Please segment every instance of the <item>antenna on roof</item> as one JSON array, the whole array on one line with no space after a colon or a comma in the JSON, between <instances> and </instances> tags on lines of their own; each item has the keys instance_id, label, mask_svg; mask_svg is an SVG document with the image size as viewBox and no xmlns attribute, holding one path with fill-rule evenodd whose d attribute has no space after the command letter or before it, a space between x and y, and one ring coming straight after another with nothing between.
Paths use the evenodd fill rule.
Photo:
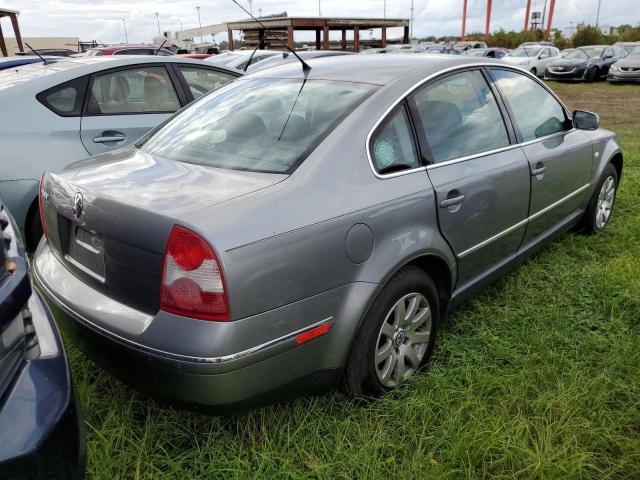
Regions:
<instances>
[{"instance_id":1,"label":"antenna on roof","mask_svg":"<svg viewBox=\"0 0 640 480\"><path fill-rule=\"evenodd\" d=\"M256 47L251 54L243 69L244 72L246 72L251 63L252 60L256 52L260 47L260 46L264 44L264 34L256 46Z\"/></svg>"},{"instance_id":2,"label":"antenna on roof","mask_svg":"<svg viewBox=\"0 0 640 480\"><path fill-rule=\"evenodd\" d=\"M303 70L306 74L312 68L291 48L277 36L274 37L301 62ZM266 30L268 30L266 26L259 20L255 17L245 8L241 5L235 0L231 0L240 8L262 27Z\"/></svg>"},{"instance_id":3,"label":"antenna on roof","mask_svg":"<svg viewBox=\"0 0 640 480\"><path fill-rule=\"evenodd\" d=\"M27 43L25 41L25 45L42 61L45 65L49 63L34 49Z\"/></svg>"},{"instance_id":4,"label":"antenna on roof","mask_svg":"<svg viewBox=\"0 0 640 480\"><path fill-rule=\"evenodd\" d=\"M163 42L157 50L155 51L154 56L156 56L166 43L167 43L168 39L164 41Z\"/></svg>"}]
</instances>

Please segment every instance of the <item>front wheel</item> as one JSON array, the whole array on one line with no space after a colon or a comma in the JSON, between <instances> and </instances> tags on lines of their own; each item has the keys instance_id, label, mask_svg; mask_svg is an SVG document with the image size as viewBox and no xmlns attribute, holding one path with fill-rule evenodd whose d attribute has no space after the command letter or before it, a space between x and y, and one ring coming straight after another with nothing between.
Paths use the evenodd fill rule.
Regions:
<instances>
[{"instance_id":1,"label":"front wheel","mask_svg":"<svg viewBox=\"0 0 640 480\"><path fill-rule=\"evenodd\" d=\"M581 231L587 235L597 233L604 229L608 224L612 214L616 196L618 184L618 175L614 166L609 163L605 168L595 189L586 211L582 220Z\"/></svg>"},{"instance_id":2,"label":"front wheel","mask_svg":"<svg viewBox=\"0 0 640 480\"><path fill-rule=\"evenodd\" d=\"M425 365L433 350L439 317L438 295L434 283L424 271L416 267L407 267L396 274L382 290L372 306L354 340L346 365L343 384L345 392L351 397L360 398L376 397L396 387L403 381L418 371Z\"/></svg>"},{"instance_id":3,"label":"front wheel","mask_svg":"<svg viewBox=\"0 0 640 480\"><path fill-rule=\"evenodd\" d=\"M533 75L537 77L537 71L535 67L530 70L530 71Z\"/></svg>"}]
</instances>

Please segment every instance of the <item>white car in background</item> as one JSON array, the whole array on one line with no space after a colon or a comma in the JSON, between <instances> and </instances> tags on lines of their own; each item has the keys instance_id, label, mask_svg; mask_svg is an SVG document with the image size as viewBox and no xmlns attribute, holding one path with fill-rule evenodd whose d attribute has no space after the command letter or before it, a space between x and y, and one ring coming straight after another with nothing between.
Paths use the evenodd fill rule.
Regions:
<instances>
[{"instance_id":1,"label":"white car in background","mask_svg":"<svg viewBox=\"0 0 640 480\"><path fill-rule=\"evenodd\" d=\"M0 75L0 195L21 229L28 249L33 250L42 235L37 197L39 181L44 171L54 172L62 170L70 163L133 143L146 132L171 117L175 112L195 99L230 82L243 74L237 71L196 60L185 59L178 56L109 56L67 58L3 70Z\"/></svg>"},{"instance_id":2,"label":"white car in background","mask_svg":"<svg viewBox=\"0 0 640 480\"><path fill-rule=\"evenodd\" d=\"M513 65L516 65L524 69L528 70L533 74L539 77L543 77L547 67L550 63L560 59L560 52L556 47L540 44L528 44L519 47L512 51L510 55L503 57L503 60Z\"/></svg>"}]
</instances>

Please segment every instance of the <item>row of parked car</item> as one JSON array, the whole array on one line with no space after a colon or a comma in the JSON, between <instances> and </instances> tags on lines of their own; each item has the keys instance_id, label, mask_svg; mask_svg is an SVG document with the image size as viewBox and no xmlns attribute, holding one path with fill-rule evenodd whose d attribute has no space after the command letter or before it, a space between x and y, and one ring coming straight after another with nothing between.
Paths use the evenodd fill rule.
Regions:
<instances>
[{"instance_id":1,"label":"row of parked car","mask_svg":"<svg viewBox=\"0 0 640 480\"><path fill-rule=\"evenodd\" d=\"M389 391L424 367L433 351L438 326L448 311L569 228L596 234L609 224L624 161L616 135L600 128L597 114L569 110L541 80L514 65L460 55L344 55L321 58L278 52L271 60L250 52L216 55L211 62L171 56L100 55L43 62L0 71L0 178L2 243L0 250L0 477L21 478L17 473L32 472L35 478L68 478L84 469L82 427L58 327L91 358L137 388L176 404L221 412L329 390L339 384L351 398L372 398ZM31 289L22 235L33 253Z\"/></svg>"}]
</instances>

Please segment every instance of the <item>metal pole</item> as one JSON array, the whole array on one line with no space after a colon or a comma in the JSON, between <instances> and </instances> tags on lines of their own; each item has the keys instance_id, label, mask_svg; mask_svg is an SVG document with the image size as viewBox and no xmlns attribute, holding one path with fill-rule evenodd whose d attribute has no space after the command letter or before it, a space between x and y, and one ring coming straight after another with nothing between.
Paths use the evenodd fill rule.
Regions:
<instances>
[{"instance_id":1,"label":"metal pole","mask_svg":"<svg viewBox=\"0 0 640 480\"><path fill-rule=\"evenodd\" d=\"M463 13L462 24L461 41L465 41L466 24L467 10L467 0L463 0Z\"/></svg>"},{"instance_id":2,"label":"metal pole","mask_svg":"<svg viewBox=\"0 0 640 480\"><path fill-rule=\"evenodd\" d=\"M180 26L180 30L182 33L183 29L183 26L181 20L182 19L178 19L178 21Z\"/></svg>"},{"instance_id":3,"label":"metal pole","mask_svg":"<svg viewBox=\"0 0 640 480\"><path fill-rule=\"evenodd\" d=\"M531 0L527 0L527 4L526 9L524 23L524 31L527 32L529 28L529 21L531 4Z\"/></svg>"},{"instance_id":4,"label":"metal pole","mask_svg":"<svg viewBox=\"0 0 640 480\"><path fill-rule=\"evenodd\" d=\"M260 8L258 9L259 17L262 17L262 8Z\"/></svg>"},{"instance_id":5,"label":"metal pole","mask_svg":"<svg viewBox=\"0 0 640 480\"><path fill-rule=\"evenodd\" d=\"M486 24L485 31L485 35L489 35L490 33L490 22L491 18L492 0L487 0Z\"/></svg>"},{"instance_id":6,"label":"metal pole","mask_svg":"<svg viewBox=\"0 0 640 480\"><path fill-rule=\"evenodd\" d=\"M547 35L549 35L551 31L554 12L556 0L551 0L549 8L548 22L546 30Z\"/></svg>"},{"instance_id":7,"label":"metal pole","mask_svg":"<svg viewBox=\"0 0 640 480\"><path fill-rule=\"evenodd\" d=\"M601 0L598 0L597 12L595 26L598 27L599 25L599 16L601 4Z\"/></svg>"},{"instance_id":8,"label":"metal pole","mask_svg":"<svg viewBox=\"0 0 640 480\"><path fill-rule=\"evenodd\" d=\"M196 6L197 13L198 17L199 28L201 29L202 28L201 23L200 10L200 6ZM202 43L202 35L201 31L199 31L200 35L200 43Z\"/></svg>"},{"instance_id":9,"label":"metal pole","mask_svg":"<svg viewBox=\"0 0 640 480\"><path fill-rule=\"evenodd\" d=\"M253 14L252 8L253 0L248 0L249 6L249 10L252 17Z\"/></svg>"},{"instance_id":10,"label":"metal pole","mask_svg":"<svg viewBox=\"0 0 640 480\"><path fill-rule=\"evenodd\" d=\"M414 12L414 0L411 0L411 13L410 28L409 41L410 45L412 43L413 35Z\"/></svg>"},{"instance_id":11,"label":"metal pole","mask_svg":"<svg viewBox=\"0 0 640 480\"><path fill-rule=\"evenodd\" d=\"M159 14L157 11L155 14L157 22L158 33L158 37L161 37L160 27L159 20Z\"/></svg>"},{"instance_id":12,"label":"metal pole","mask_svg":"<svg viewBox=\"0 0 640 480\"><path fill-rule=\"evenodd\" d=\"M541 24L541 28L544 28L546 14L547 6L547 0L544 1L544 6L542 14Z\"/></svg>"},{"instance_id":13,"label":"metal pole","mask_svg":"<svg viewBox=\"0 0 640 480\"><path fill-rule=\"evenodd\" d=\"M124 30L125 37L126 43L126 44L130 43L128 41L128 37L127 33L126 24L125 18L122 18L122 19Z\"/></svg>"}]
</instances>

